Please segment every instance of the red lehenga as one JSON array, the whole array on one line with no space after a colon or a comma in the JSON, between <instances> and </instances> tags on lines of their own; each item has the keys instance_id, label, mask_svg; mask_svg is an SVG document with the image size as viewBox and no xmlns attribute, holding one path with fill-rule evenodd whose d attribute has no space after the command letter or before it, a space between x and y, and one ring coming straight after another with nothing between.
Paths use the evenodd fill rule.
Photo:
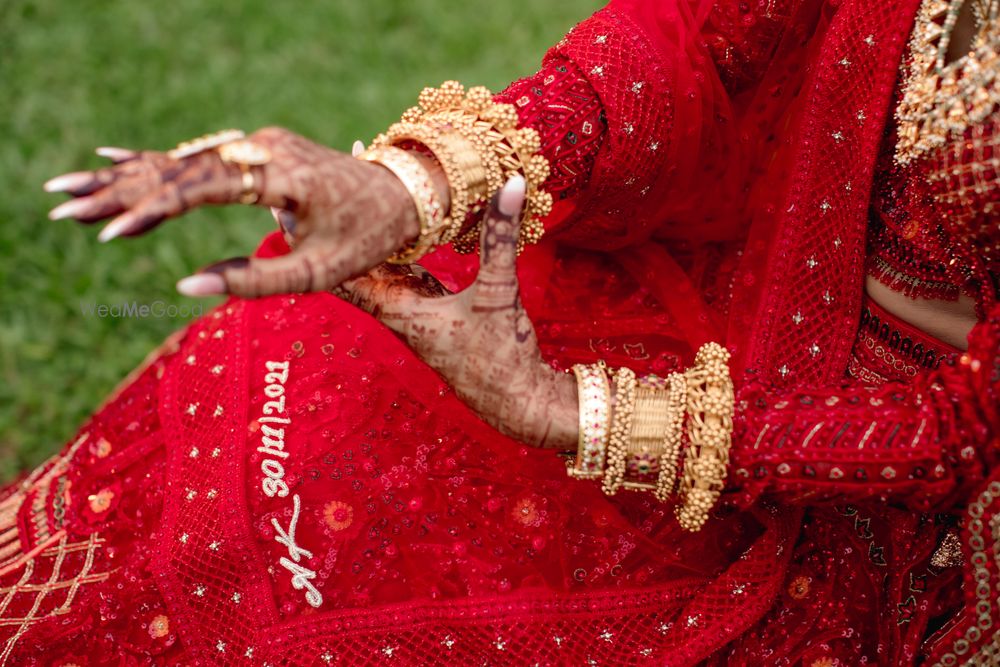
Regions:
<instances>
[{"instance_id":1,"label":"red lehenga","mask_svg":"<svg viewBox=\"0 0 1000 667\"><path fill-rule=\"evenodd\" d=\"M888 166L893 91L919 1L652 2L621 0L579 25L550 52L541 71L502 93L540 133L554 172L547 186L559 199L544 242L521 257L522 290L547 354L558 367L596 359L662 374L690 362L691 351L708 339L723 340L736 356L740 390L728 495L701 533L684 533L667 506L639 493L605 497L596 484L569 479L557 454L516 444L481 423L430 369L374 320L327 294L231 301L166 343L82 429L60 456L3 492L0 555L0 663L22 665L350 665L354 664L735 665L985 664L998 649L997 532L1000 472L995 472L1000 372L994 265L960 276L959 289L975 289L982 317L965 357L862 300L867 255L889 257L866 249L869 204L875 213L871 239L889 239L900 210L931 215L936 209L886 196L901 177L916 188L926 160L901 171ZM425 263L455 287L467 282L476 262L442 249ZM987 165L996 200L995 131L959 161ZM272 236L260 253L283 252L283 242Z\"/></svg>"}]
</instances>

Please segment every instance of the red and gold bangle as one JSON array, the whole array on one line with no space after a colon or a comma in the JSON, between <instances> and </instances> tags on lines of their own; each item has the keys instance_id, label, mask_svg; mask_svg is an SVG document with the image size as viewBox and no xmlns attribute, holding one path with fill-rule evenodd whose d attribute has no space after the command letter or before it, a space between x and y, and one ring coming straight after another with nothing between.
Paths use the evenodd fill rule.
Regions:
<instances>
[{"instance_id":1,"label":"red and gold bangle","mask_svg":"<svg viewBox=\"0 0 1000 667\"><path fill-rule=\"evenodd\" d=\"M416 241L387 260L396 264L411 264L418 260L439 243L448 227L443 207L430 175L417 158L404 150L391 146L381 146L372 148L358 155L358 159L378 164L389 170L401 181L413 200L420 225L420 233Z\"/></svg>"},{"instance_id":2,"label":"red and gold bangle","mask_svg":"<svg viewBox=\"0 0 1000 667\"><path fill-rule=\"evenodd\" d=\"M718 343L707 343L698 351L694 366L686 371L688 448L685 454L684 471L679 487L680 504L675 509L676 516L683 529L698 532L707 520L723 489L728 466L733 427L734 391L728 368L729 352Z\"/></svg>"},{"instance_id":3,"label":"red and gold bangle","mask_svg":"<svg viewBox=\"0 0 1000 667\"><path fill-rule=\"evenodd\" d=\"M570 476L582 479L597 479L603 474L606 451L610 428L611 408L610 384L602 364L585 365L577 364L572 367L577 380L579 400L579 431L577 456L575 462L568 465L567 471Z\"/></svg>"},{"instance_id":4,"label":"red and gold bangle","mask_svg":"<svg viewBox=\"0 0 1000 667\"><path fill-rule=\"evenodd\" d=\"M668 380L654 375L649 375L638 379L635 408L626 455L623 483L625 489L641 491L655 491L664 443L664 433L669 430L671 414L669 408Z\"/></svg>"},{"instance_id":5,"label":"red and gold bangle","mask_svg":"<svg viewBox=\"0 0 1000 667\"><path fill-rule=\"evenodd\" d=\"M456 132L435 125L420 123L399 122L391 126L386 133L376 137L372 147L414 145L425 148L441 166L449 185L451 203L445 232L439 242L443 244L451 241L464 229L466 219L474 206L482 206L490 195L479 156L470 142Z\"/></svg>"}]
</instances>

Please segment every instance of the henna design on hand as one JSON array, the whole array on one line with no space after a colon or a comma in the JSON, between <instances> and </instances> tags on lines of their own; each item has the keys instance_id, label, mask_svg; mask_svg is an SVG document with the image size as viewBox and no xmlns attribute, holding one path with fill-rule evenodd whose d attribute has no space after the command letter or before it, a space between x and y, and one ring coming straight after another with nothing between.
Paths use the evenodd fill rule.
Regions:
<instances>
[{"instance_id":1,"label":"henna design on hand","mask_svg":"<svg viewBox=\"0 0 1000 667\"><path fill-rule=\"evenodd\" d=\"M514 178L496 198L486 216L481 242L481 266L476 280L466 291L449 295L419 267L380 267L341 286L335 293L368 311L394 331L454 388L458 396L491 425L514 438L536 445L573 449L577 438L578 411L575 380L569 375L555 371L543 360L532 324L521 303L516 272L517 214L524 200L523 181Z\"/></svg>"},{"instance_id":2,"label":"henna design on hand","mask_svg":"<svg viewBox=\"0 0 1000 667\"><path fill-rule=\"evenodd\" d=\"M215 272L200 277L200 294L227 292L248 298L273 293L327 290L378 265L420 232L415 208L404 186L389 171L319 145L282 128L264 128L248 138L271 151L271 160L265 165L252 167L260 205L286 210L295 216L293 252L275 259L252 259L237 265L227 264ZM178 159L157 151L130 152L123 149L99 149L117 162L112 166L90 172L78 172L58 177L45 185L48 191L64 191L75 197L49 213L53 219L72 217L82 222L94 222L115 216L102 233L102 239L143 234L164 221L202 205L236 203L243 193L243 176L238 166L224 162L214 150Z\"/></svg>"}]
</instances>

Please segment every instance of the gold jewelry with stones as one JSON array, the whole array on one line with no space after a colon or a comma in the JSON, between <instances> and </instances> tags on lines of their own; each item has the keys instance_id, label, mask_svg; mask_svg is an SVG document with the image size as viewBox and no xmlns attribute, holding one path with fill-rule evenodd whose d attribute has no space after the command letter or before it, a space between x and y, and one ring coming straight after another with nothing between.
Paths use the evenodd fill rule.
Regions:
<instances>
[{"instance_id":1,"label":"gold jewelry with stones","mask_svg":"<svg viewBox=\"0 0 1000 667\"><path fill-rule=\"evenodd\" d=\"M448 239L458 252L472 252L478 243L479 232L476 225L466 228L466 213L476 213L483 209L491 196L514 174L522 174L526 181L526 200L518 245L519 252L526 243L536 243L541 237L543 230L540 220L552 210L552 195L539 188L550 172L548 162L540 153L540 141L537 131L531 128L519 128L516 110L512 105L493 102L491 91L483 87L475 87L466 92L462 85L454 81L447 81L439 88L426 88L420 93L419 106L405 111L401 120L375 139L373 146L395 144L413 141L425 145L442 163L452 188L452 218L454 231ZM428 133L460 135L471 148L475 156L474 162L464 160L464 168L469 172L460 177L449 172L433 140L428 141ZM460 183L452 182L452 176L459 177Z\"/></svg>"},{"instance_id":2,"label":"gold jewelry with stones","mask_svg":"<svg viewBox=\"0 0 1000 667\"><path fill-rule=\"evenodd\" d=\"M685 457L684 469L679 488L680 503L674 511L682 528L692 532L700 530L723 489L728 466L733 426L734 395L733 386L728 370L729 352L718 343L707 343L699 349L693 366L686 371L687 399L687 425L688 445Z\"/></svg>"},{"instance_id":3,"label":"gold jewelry with stones","mask_svg":"<svg viewBox=\"0 0 1000 667\"><path fill-rule=\"evenodd\" d=\"M245 132L235 129L229 129L204 135L188 141L183 142L167 153L168 157L178 160L210 150L231 142L245 138Z\"/></svg>"},{"instance_id":4,"label":"gold jewelry with stones","mask_svg":"<svg viewBox=\"0 0 1000 667\"><path fill-rule=\"evenodd\" d=\"M687 396L687 382L684 374L674 372L667 377L667 403L668 421L663 439L662 452L659 464L659 472L654 493L655 497L662 502L666 502L673 493L677 483L679 460L683 442L683 425L686 408Z\"/></svg>"},{"instance_id":5,"label":"gold jewelry with stones","mask_svg":"<svg viewBox=\"0 0 1000 667\"><path fill-rule=\"evenodd\" d=\"M1000 104L1000 3L992 0L976 12L979 31L968 54L950 63L945 62L953 28L965 0L924 0L918 15L909 46L911 59L906 72L902 98L896 110L898 134L895 156L897 164L905 165L922 155L944 144L948 138L961 135L970 126L983 122Z\"/></svg>"},{"instance_id":6,"label":"gold jewelry with stones","mask_svg":"<svg viewBox=\"0 0 1000 667\"><path fill-rule=\"evenodd\" d=\"M255 204L260 200L260 195L257 191L255 175L249 165L245 165L240 162L239 167L241 171L241 192L238 200L240 204L249 205Z\"/></svg>"},{"instance_id":7,"label":"gold jewelry with stones","mask_svg":"<svg viewBox=\"0 0 1000 667\"><path fill-rule=\"evenodd\" d=\"M624 455L614 449L614 440L609 453L605 476L605 491L612 495L620 488L639 491L648 491L656 488L655 482L649 479L658 474L664 435L670 423L668 386L667 381L655 375L648 375L637 380L631 429L626 440Z\"/></svg>"},{"instance_id":8,"label":"gold jewelry with stones","mask_svg":"<svg viewBox=\"0 0 1000 667\"><path fill-rule=\"evenodd\" d=\"M406 151L392 146L369 149L356 157L359 159L378 164L389 170L401 181L413 200L420 225L420 234L416 241L386 261L397 264L411 264L418 260L439 243L448 227L443 208L430 175L418 159Z\"/></svg>"},{"instance_id":9,"label":"gold jewelry with stones","mask_svg":"<svg viewBox=\"0 0 1000 667\"><path fill-rule=\"evenodd\" d=\"M578 383L579 407L579 425L578 450L575 462L568 462L567 471L570 476L581 479L595 479L602 476L610 426L611 398L609 381L602 364L585 365L579 364L573 366L573 371Z\"/></svg>"},{"instance_id":10,"label":"gold jewelry with stones","mask_svg":"<svg viewBox=\"0 0 1000 667\"><path fill-rule=\"evenodd\" d=\"M270 150L263 146L247 139L243 130L229 129L196 138L179 144L167 153L168 157L179 160L212 150L216 150L223 162L235 164L240 168L242 176L242 186L239 202L243 204L256 204L260 197L256 187L256 179L252 167L267 164L272 158Z\"/></svg>"},{"instance_id":11,"label":"gold jewelry with stones","mask_svg":"<svg viewBox=\"0 0 1000 667\"><path fill-rule=\"evenodd\" d=\"M271 152L266 147L246 139L237 139L214 147L223 162L238 165L242 175L242 190L239 203L249 205L256 204L260 198L260 194L257 190L253 167L267 164L271 159Z\"/></svg>"},{"instance_id":12,"label":"gold jewelry with stones","mask_svg":"<svg viewBox=\"0 0 1000 667\"><path fill-rule=\"evenodd\" d=\"M482 205L486 201L488 190L479 155L471 144L464 137L448 128L437 125L400 122L391 127L388 134L377 136L371 148L415 144L425 147L442 167L449 185L451 206L440 244L449 243L460 233L473 206Z\"/></svg>"},{"instance_id":13,"label":"gold jewelry with stones","mask_svg":"<svg viewBox=\"0 0 1000 667\"><path fill-rule=\"evenodd\" d=\"M615 372L616 392L607 459L607 467L602 486L605 494L614 495L623 482L627 455L637 397L637 385L636 374L630 369L624 367Z\"/></svg>"}]
</instances>

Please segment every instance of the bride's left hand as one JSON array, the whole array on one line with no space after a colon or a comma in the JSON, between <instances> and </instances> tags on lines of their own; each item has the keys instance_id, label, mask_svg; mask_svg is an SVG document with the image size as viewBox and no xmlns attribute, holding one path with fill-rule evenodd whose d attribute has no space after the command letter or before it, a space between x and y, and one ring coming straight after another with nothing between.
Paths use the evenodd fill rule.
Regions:
<instances>
[{"instance_id":1,"label":"bride's left hand","mask_svg":"<svg viewBox=\"0 0 1000 667\"><path fill-rule=\"evenodd\" d=\"M534 329L520 301L516 269L516 246L520 213L525 197L524 180L516 176L495 197L482 226L480 270L472 286L452 295L420 267L379 266L363 276L348 281L334 292L373 315L400 336L421 358L444 378L462 400L491 425L511 437L533 445L571 449L576 446L578 415L576 384L572 375L556 371L543 360Z\"/></svg>"}]
</instances>

